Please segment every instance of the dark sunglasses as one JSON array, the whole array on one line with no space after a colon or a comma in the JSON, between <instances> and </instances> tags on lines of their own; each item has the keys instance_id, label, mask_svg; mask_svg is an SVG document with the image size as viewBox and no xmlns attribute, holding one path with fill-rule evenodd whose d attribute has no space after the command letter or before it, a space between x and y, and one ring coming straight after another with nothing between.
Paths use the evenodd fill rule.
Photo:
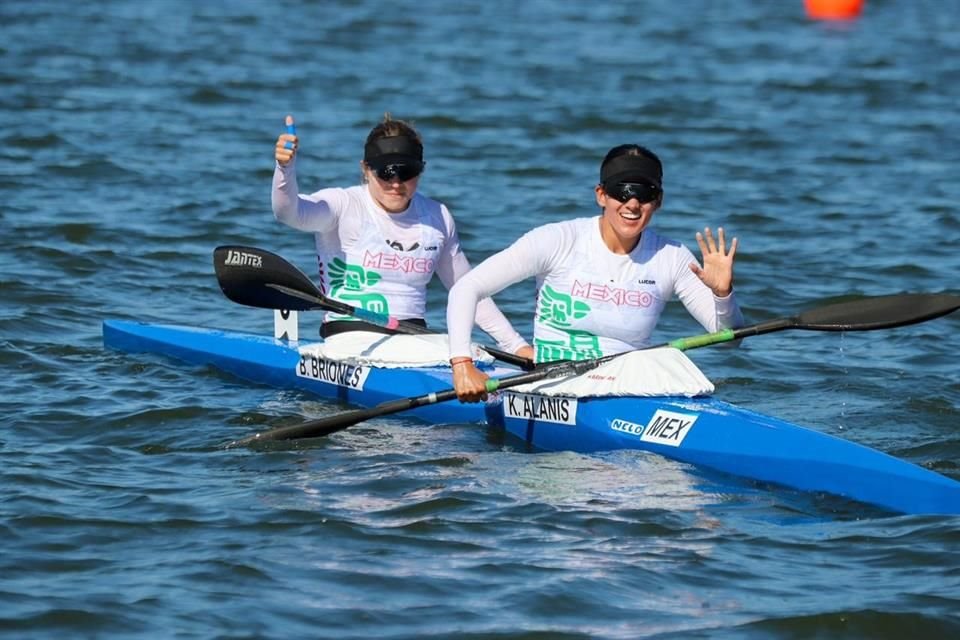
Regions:
<instances>
[{"instance_id":1,"label":"dark sunglasses","mask_svg":"<svg viewBox=\"0 0 960 640\"><path fill-rule=\"evenodd\" d=\"M404 182L415 178L421 174L424 168L424 163L420 162L397 164L388 164L373 169L378 178L384 181L390 182L397 180Z\"/></svg>"},{"instance_id":2,"label":"dark sunglasses","mask_svg":"<svg viewBox=\"0 0 960 640\"><path fill-rule=\"evenodd\" d=\"M618 201L625 203L631 199L635 198L640 204L644 204L658 200L662 193L662 189L654 184L645 182L635 183L624 182L611 185L604 185L604 190L607 195Z\"/></svg>"}]
</instances>

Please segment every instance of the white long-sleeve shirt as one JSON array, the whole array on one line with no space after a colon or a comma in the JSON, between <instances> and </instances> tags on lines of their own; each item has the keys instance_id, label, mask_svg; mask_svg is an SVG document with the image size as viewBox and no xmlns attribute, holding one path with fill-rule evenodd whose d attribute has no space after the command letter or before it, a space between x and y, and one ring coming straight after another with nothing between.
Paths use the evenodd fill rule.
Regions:
<instances>
[{"instance_id":1,"label":"white long-sleeve shirt","mask_svg":"<svg viewBox=\"0 0 960 640\"><path fill-rule=\"evenodd\" d=\"M425 317L426 288L435 273L448 289L471 268L461 247L453 218L445 205L416 192L407 210L395 214L386 212L374 201L366 184L345 188L327 188L308 195L299 194L294 161L284 166L277 164L273 178L272 205L275 217L291 227L315 234L321 290L325 295L367 310L404 319ZM470 318L496 341L500 348L511 353L527 344L490 299L486 298L476 304Z\"/></svg>"},{"instance_id":2,"label":"white long-sleeve shirt","mask_svg":"<svg viewBox=\"0 0 960 640\"><path fill-rule=\"evenodd\" d=\"M601 238L599 216L549 224L533 229L506 249L490 257L457 282L449 294L447 317L451 357L469 356L469 339L476 302L528 277L535 277L537 284L537 309L534 326L534 346L538 362L562 359L588 359L648 346L651 335L667 302L676 294L690 314L709 332L742 326L743 318L733 294L719 299L688 267L695 259L690 250L648 228L644 230L636 248L625 256L610 251Z\"/></svg>"}]
</instances>

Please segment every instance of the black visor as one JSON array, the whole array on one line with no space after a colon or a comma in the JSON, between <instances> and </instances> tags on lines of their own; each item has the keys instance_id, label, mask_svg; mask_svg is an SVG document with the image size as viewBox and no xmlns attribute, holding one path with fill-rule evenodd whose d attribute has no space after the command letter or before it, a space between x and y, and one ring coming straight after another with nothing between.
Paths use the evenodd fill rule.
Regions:
<instances>
[{"instance_id":1,"label":"black visor","mask_svg":"<svg viewBox=\"0 0 960 640\"><path fill-rule=\"evenodd\" d=\"M373 140L365 145L364 154L364 160L366 164L375 170L390 165L423 165L423 150L422 145L412 138L405 136L392 136Z\"/></svg>"},{"instance_id":2,"label":"black visor","mask_svg":"<svg viewBox=\"0 0 960 640\"><path fill-rule=\"evenodd\" d=\"M641 183L646 182L658 187L662 187L662 170L657 162L652 159L642 155L622 155L613 159L601 168L601 177L600 182L605 186L624 182L633 183Z\"/></svg>"}]
</instances>

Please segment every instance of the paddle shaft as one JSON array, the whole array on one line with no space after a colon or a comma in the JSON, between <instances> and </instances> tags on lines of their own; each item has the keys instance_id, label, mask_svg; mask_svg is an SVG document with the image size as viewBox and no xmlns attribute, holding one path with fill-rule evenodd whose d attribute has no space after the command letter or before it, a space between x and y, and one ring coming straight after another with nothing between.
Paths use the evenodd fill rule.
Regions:
<instances>
[{"instance_id":1,"label":"paddle shaft","mask_svg":"<svg viewBox=\"0 0 960 640\"><path fill-rule=\"evenodd\" d=\"M960 297L948 294L899 294L833 304L804 312L797 316L775 319L735 329L730 329L684 338L646 349L672 347L683 351L779 331L792 329L818 331L860 331L890 328L918 323L948 314L960 308ZM268 431L235 442L228 446L243 446L259 442L325 436L366 420L457 398L454 388L441 391L385 402L370 408L344 412L340 414ZM578 361L564 361L543 365L532 371L497 379L487 379L486 388L489 393L550 378L580 375L622 354L614 354L599 359Z\"/></svg>"},{"instance_id":2,"label":"paddle shaft","mask_svg":"<svg viewBox=\"0 0 960 640\"><path fill-rule=\"evenodd\" d=\"M950 314L960 308L960 296L949 294L897 294L867 298L832 304L806 311L796 316L775 319L735 329L726 329L712 333L674 340L665 345L684 351L691 349L789 329L832 332L888 329L915 324Z\"/></svg>"},{"instance_id":3,"label":"paddle shaft","mask_svg":"<svg viewBox=\"0 0 960 640\"><path fill-rule=\"evenodd\" d=\"M231 443L230 446L243 446L262 441L320 437L342 430L360 422L379 417L456 399L457 395L455 389L450 388L442 391L388 401L370 408L348 411L332 416L309 421L300 424L274 429ZM490 378L487 382L487 390L492 393L498 390L538 381L546 378L572 374L566 372L573 370L574 375L596 367L599 363L593 360L576 362L565 361L548 365L536 370L502 378ZM607 356L604 361L611 359L616 356Z\"/></svg>"},{"instance_id":4,"label":"paddle shaft","mask_svg":"<svg viewBox=\"0 0 960 640\"><path fill-rule=\"evenodd\" d=\"M330 417L274 429L233 442L228 446L244 446L267 441L322 437L344 429L360 422L381 416L402 412L423 406L456 399L456 392L452 388L443 391L421 396L398 399L382 403L368 409L344 412Z\"/></svg>"},{"instance_id":5,"label":"paddle shaft","mask_svg":"<svg viewBox=\"0 0 960 640\"><path fill-rule=\"evenodd\" d=\"M321 437L326 436L364 421L379 417L409 410L419 407L456 399L457 395L455 389L450 388L442 391L384 402L370 408L348 411L332 416L309 421L300 424L277 428L230 443L228 447L245 446L266 441ZM489 378L486 383L486 388L489 393L550 378L582 374L621 354L616 354L596 360L565 361L544 365L532 371L502 378ZM711 342L704 342L695 346L703 346L733 339L725 337Z\"/></svg>"}]
</instances>

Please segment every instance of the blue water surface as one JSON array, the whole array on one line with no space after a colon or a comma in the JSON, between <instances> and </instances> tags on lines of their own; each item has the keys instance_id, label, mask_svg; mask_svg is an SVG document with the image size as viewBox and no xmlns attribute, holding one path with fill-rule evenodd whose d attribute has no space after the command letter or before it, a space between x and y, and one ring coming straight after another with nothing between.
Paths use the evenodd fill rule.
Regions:
<instances>
[{"instance_id":1,"label":"blue water surface","mask_svg":"<svg viewBox=\"0 0 960 640\"><path fill-rule=\"evenodd\" d=\"M413 121L425 138L428 165L420 189L450 206L471 260L482 260L537 224L592 214L599 162L612 145L636 141L657 150L665 163L665 204L654 220L658 230L695 248L695 232L720 225L739 238L735 289L749 321L758 322L856 296L908 292L959 292L960 6L955 0L870 0L854 22L826 23L807 19L801 2L626 2L373 0L191 2L187 0L67 2L5 0L0 6L0 475L0 635L12 638L884 638L960 636L960 520L955 516L900 516L850 502L703 474L687 466L644 453L537 453L481 425L430 425L397 416L369 421L309 447L259 451L222 449L231 439L345 408L304 394L252 385L213 370L103 348L100 322L120 318L270 332L273 315L225 300L212 274L211 252L219 244L250 244L273 250L308 271L314 264L312 238L275 222L269 208L274 144L288 112L297 117L301 188L355 184L365 134L387 112ZM890 331L839 334L783 332L690 353L727 401L861 443L960 480L960 313ZM529 337L534 284L525 282L497 295L497 303ZM678 304L667 309L655 336L662 341L701 332ZM445 290L434 281L428 321L443 327Z\"/></svg>"}]
</instances>

